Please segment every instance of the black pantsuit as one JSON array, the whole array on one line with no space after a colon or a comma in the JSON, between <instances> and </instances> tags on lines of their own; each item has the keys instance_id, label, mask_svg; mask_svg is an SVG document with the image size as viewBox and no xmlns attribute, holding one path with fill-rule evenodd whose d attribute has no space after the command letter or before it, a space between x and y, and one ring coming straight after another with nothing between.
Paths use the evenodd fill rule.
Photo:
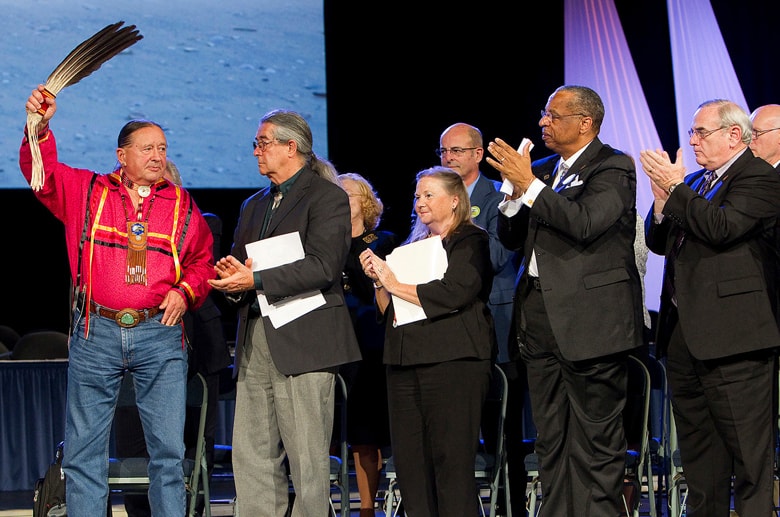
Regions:
<instances>
[{"instance_id":1,"label":"black pantsuit","mask_svg":"<svg viewBox=\"0 0 780 517\"><path fill-rule=\"evenodd\" d=\"M464 223L453 230L442 242L449 263L442 279L419 284L415 287L427 318L403 325L394 325L395 309L393 301L385 309L386 336L383 360L387 366L388 394L392 449L405 511L411 517L472 517L478 513L474 471L482 410L488 390L495 347L495 336L487 302L492 282L492 276L487 233L475 225Z\"/></svg>"},{"instance_id":2,"label":"black pantsuit","mask_svg":"<svg viewBox=\"0 0 780 517\"><path fill-rule=\"evenodd\" d=\"M387 373L390 409L394 459L397 470L403 473L399 480L406 512L411 516L472 516L478 514L478 501L475 490L474 465L479 439L481 409L488 390L492 364L489 360L465 359L418 366L389 366ZM432 472L425 472L425 465L432 465Z\"/></svg>"}]
</instances>

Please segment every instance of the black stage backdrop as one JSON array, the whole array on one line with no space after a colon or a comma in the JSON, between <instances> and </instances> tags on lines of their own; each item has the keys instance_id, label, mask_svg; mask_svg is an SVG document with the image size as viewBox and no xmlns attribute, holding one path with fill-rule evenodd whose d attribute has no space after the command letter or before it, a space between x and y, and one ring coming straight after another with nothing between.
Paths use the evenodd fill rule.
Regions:
<instances>
[{"instance_id":1,"label":"black stage backdrop","mask_svg":"<svg viewBox=\"0 0 780 517\"><path fill-rule=\"evenodd\" d=\"M351 0L325 0L329 157L341 172L358 172L373 182L387 208L382 226L405 237L409 229L415 172L439 162L433 152L442 129L459 120L481 127L486 142L498 137L518 144L523 137L538 138L538 114L551 92L563 82L563 0L528 2L480 2L464 7L438 0L424 6L418 2L373 4L369 14L365 3ZM2 261L5 301L0 322L23 332L35 329L69 329L69 282L62 227L36 200L30 190L0 190L0 216L2 220ZM776 66L774 26L780 15L780 2L714 0L712 4L750 109L765 103L780 103ZM665 1L615 0L624 30L664 148L673 153L678 146ZM201 209L219 214L224 220L223 252L228 252L240 204L252 190L192 190ZM485 164L483 172L496 179L495 171ZM253 135L235 135L247 141ZM20 114L20 138L24 119ZM246 174L258 174L254 167Z\"/></svg>"}]
</instances>

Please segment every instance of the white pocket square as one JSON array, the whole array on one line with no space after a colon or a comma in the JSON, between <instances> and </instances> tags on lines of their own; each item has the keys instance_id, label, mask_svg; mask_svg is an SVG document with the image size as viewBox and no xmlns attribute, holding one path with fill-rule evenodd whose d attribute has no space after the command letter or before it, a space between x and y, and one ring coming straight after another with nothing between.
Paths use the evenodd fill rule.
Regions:
<instances>
[{"instance_id":1,"label":"white pocket square","mask_svg":"<svg viewBox=\"0 0 780 517\"><path fill-rule=\"evenodd\" d=\"M566 189L582 185L583 183L578 174L576 174L563 179L563 189Z\"/></svg>"}]
</instances>

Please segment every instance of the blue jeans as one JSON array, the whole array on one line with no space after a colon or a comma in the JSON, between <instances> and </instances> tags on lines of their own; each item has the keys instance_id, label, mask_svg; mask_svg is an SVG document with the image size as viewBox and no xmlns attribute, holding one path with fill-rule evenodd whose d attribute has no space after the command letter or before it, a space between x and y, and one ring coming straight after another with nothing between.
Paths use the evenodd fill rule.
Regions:
<instances>
[{"instance_id":1,"label":"blue jeans","mask_svg":"<svg viewBox=\"0 0 780 517\"><path fill-rule=\"evenodd\" d=\"M76 310L70 346L68 375L67 406L63 468L67 480L66 493L69 514L78 517L93 517L107 514L109 437L123 372L127 369L133 373L137 402L144 428L150 460L149 467L150 484L149 500L154 517L181 517L185 515L186 499L182 465L184 454L183 438L186 399L187 351L183 346L181 326L164 326L160 322L163 313L132 328L121 328L113 320L90 314L89 336L85 340L85 319Z\"/></svg>"}]
</instances>

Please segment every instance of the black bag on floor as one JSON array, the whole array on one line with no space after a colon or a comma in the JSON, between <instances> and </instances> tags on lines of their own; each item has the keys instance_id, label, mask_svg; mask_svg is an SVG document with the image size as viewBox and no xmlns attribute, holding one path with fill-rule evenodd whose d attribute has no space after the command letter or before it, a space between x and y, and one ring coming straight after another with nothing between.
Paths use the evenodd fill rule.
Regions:
<instances>
[{"instance_id":1,"label":"black bag on floor","mask_svg":"<svg viewBox=\"0 0 780 517\"><path fill-rule=\"evenodd\" d=\"M67 513L65 501L65 478L61 467L64 442L60 442L56 448L54 461L48 468L43 478L39 478L35 484L33 500L33 517L66 517Z\"/></svg>"}]
</instances>

